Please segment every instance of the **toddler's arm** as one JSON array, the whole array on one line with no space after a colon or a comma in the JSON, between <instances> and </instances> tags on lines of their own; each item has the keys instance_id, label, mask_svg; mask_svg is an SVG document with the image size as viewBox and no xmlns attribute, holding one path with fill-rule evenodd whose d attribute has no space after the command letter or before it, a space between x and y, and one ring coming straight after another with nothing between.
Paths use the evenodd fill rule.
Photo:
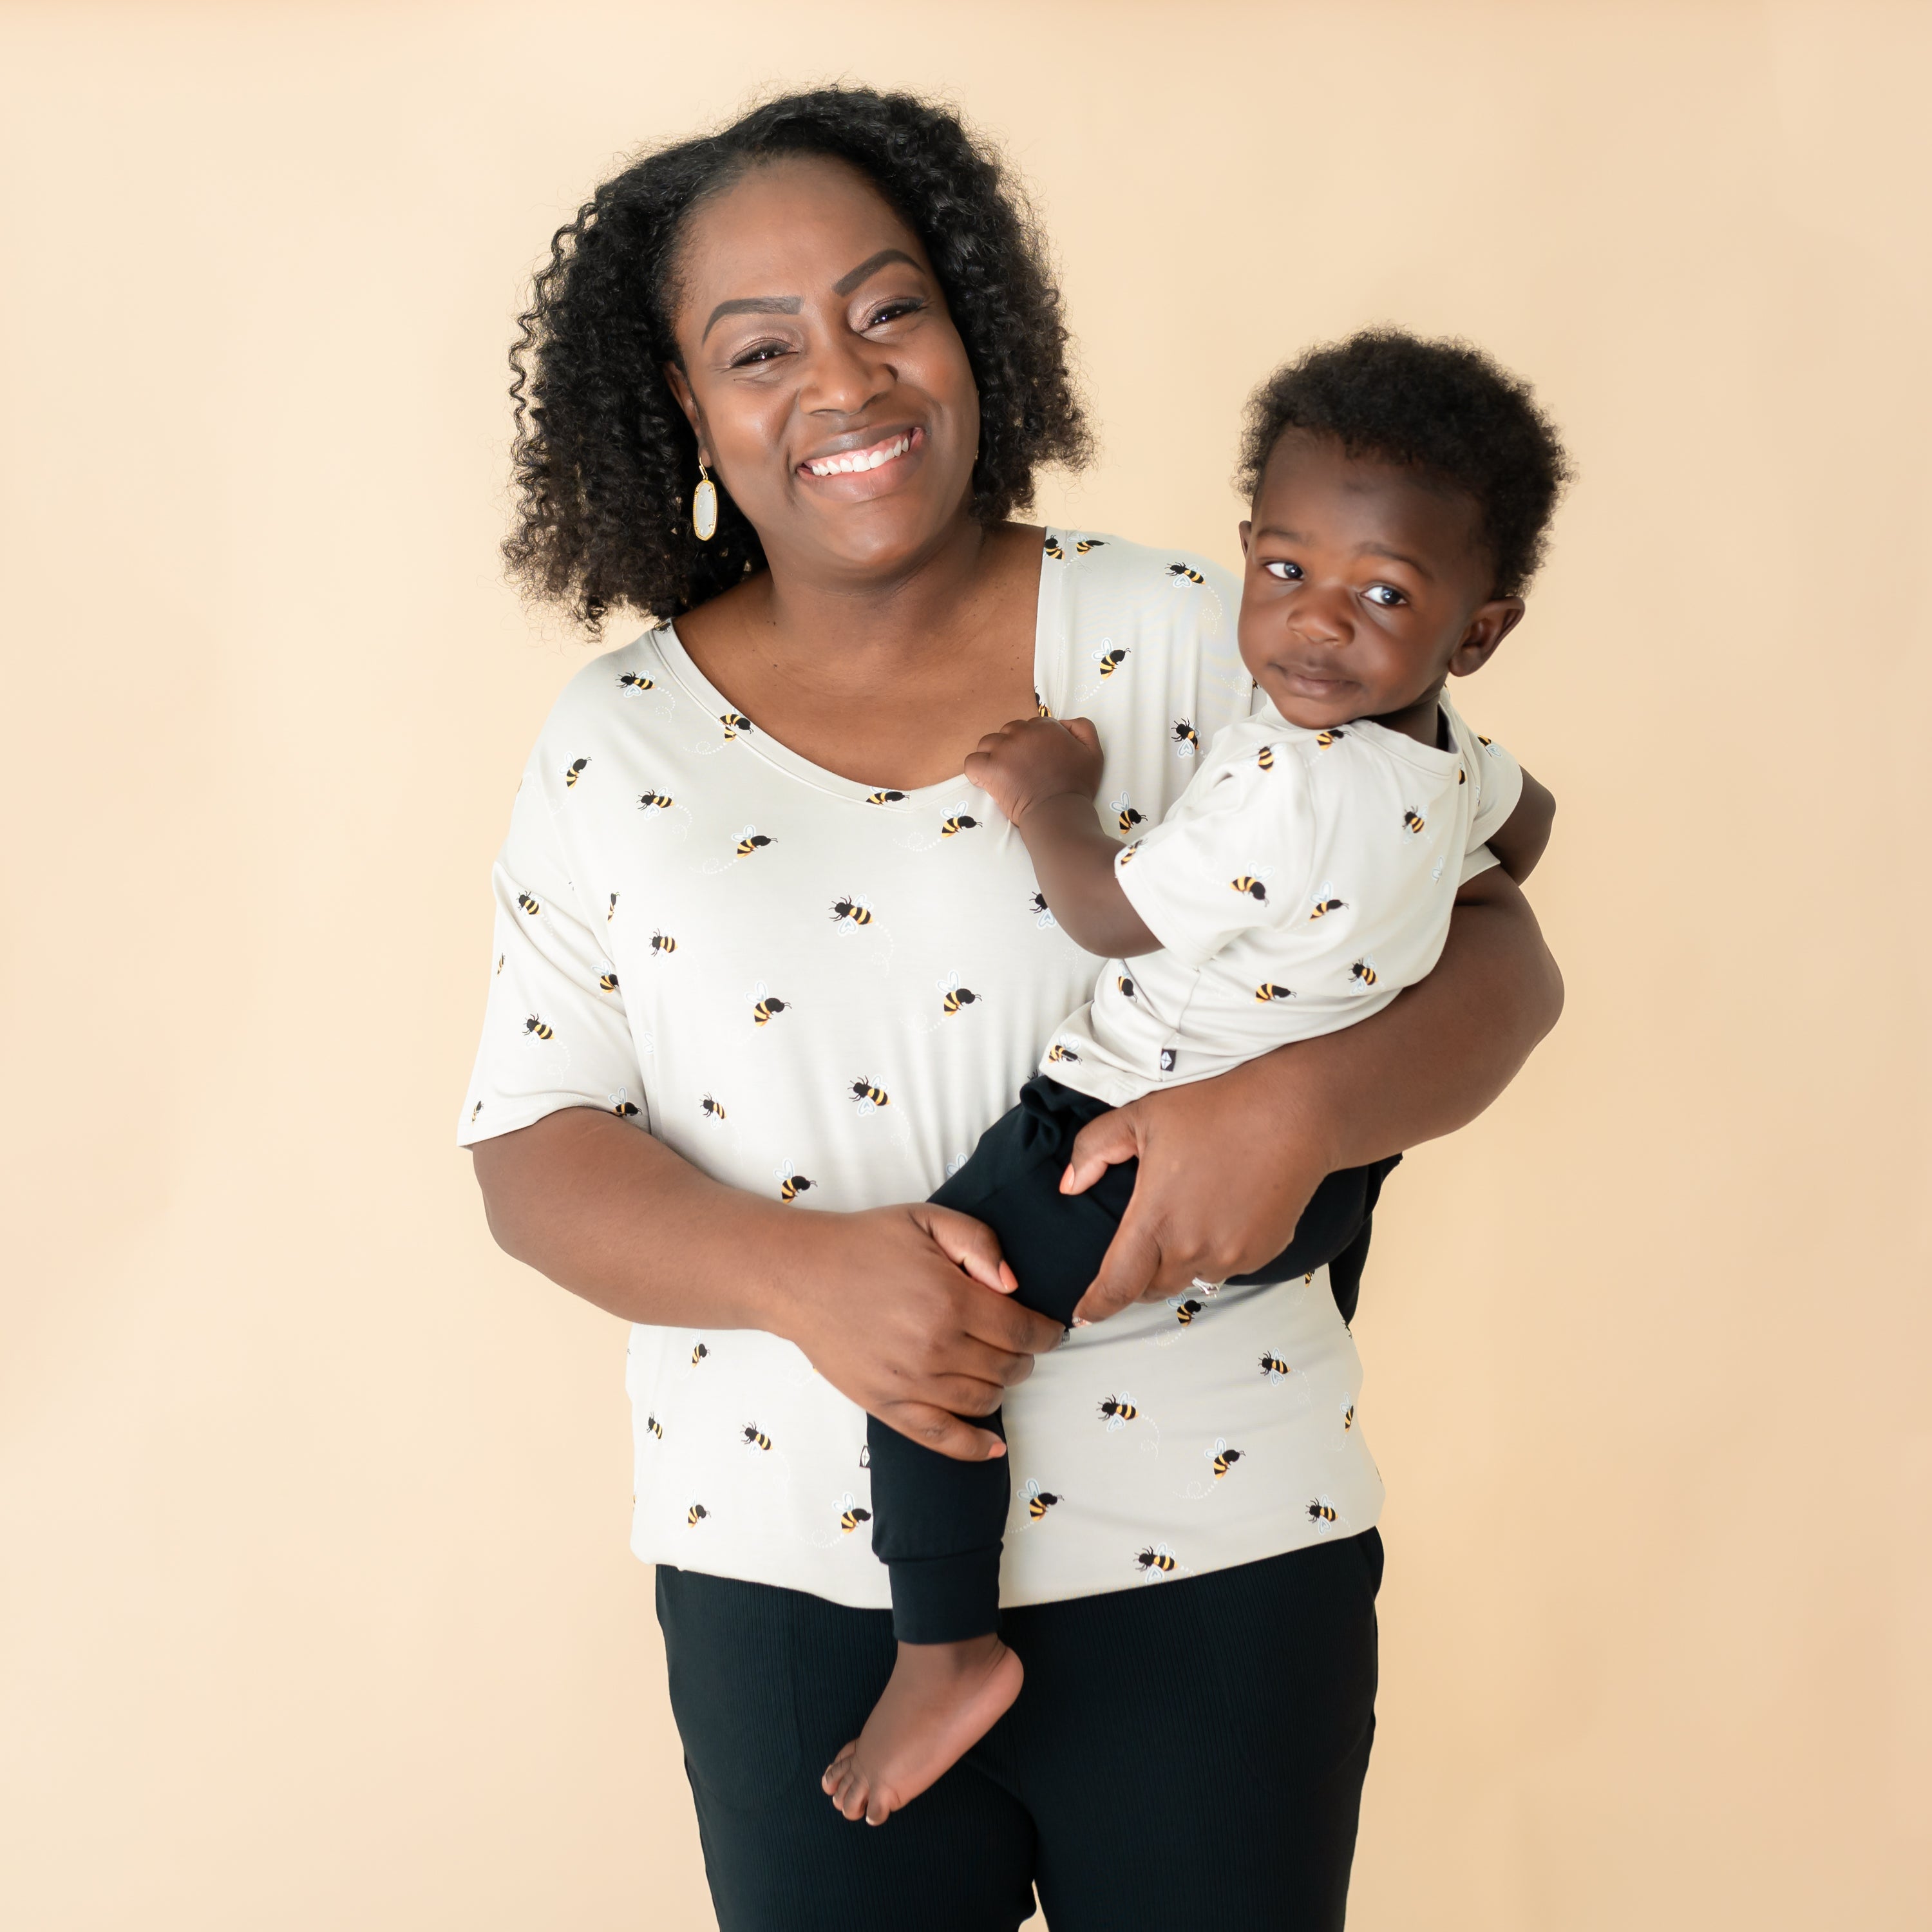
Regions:
<instances>
[{"instance_id":1,"label":"toddler's arm","mask_svg":"<svg viewBox=\"0 0 1932 1932\"><path fill-rule=\"evenodd\" d=\"M1078 718L1063 721L1036 718L1015 721L985 737L965 762L965 776L992 796L1026 844L1045 898L1058 924L1084 950L1103 957L1133 958L1160 950L1158 940L1138 916L1115 879L1114 864L1122 844L1102 830L1094 804L1102 772L1098 735L1090 721Z\"/></svg>"},{"instance_id":2,"label":"toddler's arm","mask_svg":"<svg viewBox=\"0 0 1932 1932\"><path fill-rule=\"evenodd\" d=\"M1519 884L1526 879L1546 850L1551 835L1556 808L1554 796L1526 770L1522 774L1522 795L1508 820L1485 841L1504 872Z\"/></svg>"}]
</instances>

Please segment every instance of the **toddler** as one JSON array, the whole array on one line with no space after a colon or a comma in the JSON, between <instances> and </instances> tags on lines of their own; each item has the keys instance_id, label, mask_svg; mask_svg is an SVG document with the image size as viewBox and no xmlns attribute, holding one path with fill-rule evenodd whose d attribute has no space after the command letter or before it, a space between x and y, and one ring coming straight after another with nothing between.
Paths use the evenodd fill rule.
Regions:
<instances>
[{"instance_id":1,"label":"toddler","mask_svg":"<svg viewBox=\"0 0 1932 1932\"><path fill-rule=\"evenodd\" d=\"M1084 949L1108 958L1090 1003L1059 1028L1034 1079L934 1199L986 1222L1018 1268L1018 1298L1076 1327L1118 1311L1090 1286L1132 1188L1132 1164L1069 1163L1072 1138L1090 1120L1162 1086L1210 1078L1280 1046L1358 1023L1432 970L1444 944L1456 892L1484 846L1516 878L1526 874L1547 842L1553 802L1498 746L1469 732L1444 696L1446 679L1480 670L1516 622L1567 466L1554 434L1525 386L1472 348L1380 330L1307 355L1267 382L1253 401L1244 458L1252 511L1238 530L1246 562L1238 643L1258 693L1253 715L1218 734L1181 798L1159 825L1124 846L1102 830L1095 807L1102 759L1088 721L1024 718L984 739L965 769L1015 826L1058 923ZM844 1815L878 1823L934 1781L994 1723L1019 1693L1022 1665L998 1636L1001 1534L1009 1507L1006 1463L951 1460L872 1419L868 1427L875 1550L890 1568L898 1660L880 1702L822 1780ZM1331 1262L1359 1270L1368 1213L1390 1160L1325 1181L1282 1254L1241 1281L1279 1282Z\"/></svg>"}]
</instances>

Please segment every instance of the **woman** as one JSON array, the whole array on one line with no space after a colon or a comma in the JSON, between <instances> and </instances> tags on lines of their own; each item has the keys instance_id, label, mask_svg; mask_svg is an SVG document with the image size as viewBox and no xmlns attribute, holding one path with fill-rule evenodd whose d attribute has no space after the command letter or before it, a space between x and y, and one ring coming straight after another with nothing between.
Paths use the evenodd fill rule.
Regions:
<instances>
[{"instance_id":1,"label":"woman","mask_svg":"<svg viewBox=\"0 0 1932 1932\"><path fill-rule=\"evenodd\" d=\"M555 1280L632 1321L639 1554L650 1560L713 1897L724 1928L1010 1928L1041 1898L1057 1932L1147 1919L1229 1927L1340 1925L1372 1725L1379 1490L1353 1416L1358 1367L1330 1288L1228 1291L1214 1312L1328 1376L1328 1400L1248 1414L1245 1438L1291 1478L1242 1490L1214 1463L1209 1391L1191 1385L1164 1297L1246 1271L1283 1248L1322 1179L1461 1125L1495 1096L1556 1015L1558 983L1520 895L1493 871L1466 886L1437 972L1374 1021L1104 1116L1087 1134L1139 1168L1107 1274L1153 1300L1076 1339L968 1277L990 1265L986 1231L924 1198L1011 1096L1094 968L1052 925L1016 839L958 774L982 734L1034 709L1091 711L1108 753L1109 812L1156 818L1184 786L1196 743L1246 707L1226 574L1174 553L1012 524L1040 464L1084 457L1055 293L998 169L944 112L906 98L837 91L776 100L721 134L648 158L608 183L557 238L519 357L520 520L509 554L530 584L593 623L620 603L674 620L585 670L562 697L531 760L499 868L497 973L464 1129L498 1240ZM1013 1710L956 1770L879 1832L848 1824L818 1792L819 1769L856 1730L892 1658L883 1576L865 1546L864 1411L962 1458L994 1452L969 1420L1005 1402L1018 1516L1003 1586L1009 1642L1039 1670ZM1109 1512L1128 1459L1170 1457L1174 1499L1165 1516Z\"/></svg>"}]
</instances>

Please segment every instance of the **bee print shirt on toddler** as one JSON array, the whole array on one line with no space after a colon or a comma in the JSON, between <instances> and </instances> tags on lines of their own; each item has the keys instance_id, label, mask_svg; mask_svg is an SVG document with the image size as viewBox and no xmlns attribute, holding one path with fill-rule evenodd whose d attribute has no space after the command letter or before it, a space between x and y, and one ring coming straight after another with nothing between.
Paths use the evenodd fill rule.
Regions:
<instances>
[{"instance_id":1,"label":"bee print shirt on toddler","mask_svg":"<svg viewBox=\"0 0 1932 1932\"><path fill-rule=\"evenodd\" d=\"M609 1111L721 1181L803 1214L925 1200L1006 1109L1068 1014L1090 998L1100 964L1058 928L1022 844L988 800L962 778L910 792L844 779L798 758L706 682L667 625L585 667L560 695L525 771L494 876L496 920L483 1036L459 1131L467 1145L574 1106ZM1311 1279L1136 1306L1048 1354L1005 1403L1012 1498L1001 1578L1004 1601L1032 1604L1164 1582L1367 1529L1382 1494L1362 1436L1360 1361L1321 1270ZM853 1606L885 1607L887 1576L872 1552L866 1418L787 1341L762 1332L637 1326L631 1333L628 1378L634 1421L634 1549L644 1559L796 1588ZM1103 817L1125 836L1158 823L1186 788L1208 741L1253 708L1253 688L1234 646L1237 582L1211 563L1084 532L1053 530L1043 542L1034 662L1041 710L1094 718L1106 750Z\"/></svg>"},{"instance_id":2,"label":"bee print shirt on toddler","mask_svg":"<svg viewBox=\"0 0 1932 1932\"><path fill-rule=\"evenodd\" d=\"M1211 1077L1288 1042L1336 1030L1366 1018L1433 968L1445 941L1456 887L1493 862L1483 843L1513 812L1522 793L1521 769L1501 746L1472 732L1444 700L1438 748L1366 720L1318 731L1292 725L1263 698L1255 716L1226 727L1202 759L1202 768L1169 815L1118 856L1114 876L1162 950L1131 962L1112 961L1097 977L1091 1000L1058 1030L1040 1069L1067 1086L1118 1106L1158 1086Z\"/></svg>"}]
</instances>

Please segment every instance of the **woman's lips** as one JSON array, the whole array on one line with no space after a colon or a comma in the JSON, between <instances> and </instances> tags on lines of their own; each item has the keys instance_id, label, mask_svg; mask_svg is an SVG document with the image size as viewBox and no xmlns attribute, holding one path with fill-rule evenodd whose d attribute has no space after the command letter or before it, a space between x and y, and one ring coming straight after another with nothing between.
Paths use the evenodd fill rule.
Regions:
<instances>
[{"instance_id":1,"label":"woman's lips","mask_svg":"<svg viewBox=\"0 0 1932 1932\"><path fill-rule=\"evenodd\" d=\"M893 433L872 444L808 460L796 466L800 473L821 481L843 477L870 478L906 457L922 439L922 432L916 428Z\"/></svg>"}]
</instances>

